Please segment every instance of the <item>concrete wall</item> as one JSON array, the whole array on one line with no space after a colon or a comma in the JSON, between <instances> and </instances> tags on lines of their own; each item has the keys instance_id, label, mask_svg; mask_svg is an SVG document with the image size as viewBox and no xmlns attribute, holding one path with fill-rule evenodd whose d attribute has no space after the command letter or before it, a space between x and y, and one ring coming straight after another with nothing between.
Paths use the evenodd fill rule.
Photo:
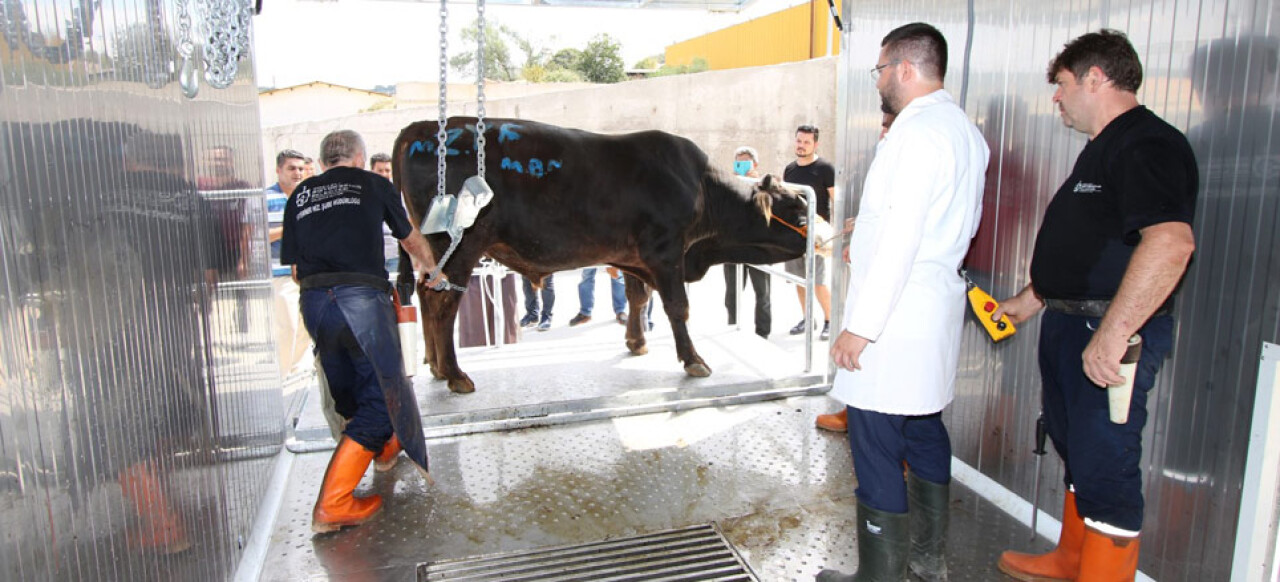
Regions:
<instances>
[{"instance_id":1,"label":"concrete wall","mask_svg":"<svg viewBox=\"0 0 1280 582\"><path fill-rule=\"evenodd\" d=\"M328 118L352 114L368 108L379 102L392 100L390 96L326 84L310 84L292 88L279 89L260 95L258 99L261 121L264 126L273 126L297 123L305 119Z\"/></svg>"},{"instance_id":2,"label":"concrete wall","mask_svg":"<svg viewBox=\"0 0 1280 582\"><path fill-rule=\"evenodd\" d=\"M520 98L539 94L571 91L597 87L595 83L530 83L526 81L500 82L488 80L485 88L486 102ZM434 109L438 102L439 82L402 82L396 84L395 109L407 109L428 107ZM472 82L464 83L449 83L447 96L450 102L475 102L478 87Z\"/></svg>"},{"instance_id":3,"label":"concrete wall","mask_svg":"<svg viewBox=\"0 0 1280 582\"><path fill-rule=\"evenodd\" d=\"M754 146L760 153L762 171L780 174L787 163L794 159L793 140L796 125L811 123L823 130L819 156L834 157L835 84L837 57L795 63L640 80L569 91L487 101L486 109L489 116L521 118L605 133L618 133L658 128L694 140L718 163L731 167L733 150L742 145ZM421 108L380 111L326 120L263 128L263 149L268 183L273 183L274 154L283 148L292 148L314 157L324 134L337 129L354 129L363 135L370 153L389 151L400 130L411 122L438 117L434 106ZM450 103L450 115L474 115L475 103Z\"/></svg>"}]
</instances>

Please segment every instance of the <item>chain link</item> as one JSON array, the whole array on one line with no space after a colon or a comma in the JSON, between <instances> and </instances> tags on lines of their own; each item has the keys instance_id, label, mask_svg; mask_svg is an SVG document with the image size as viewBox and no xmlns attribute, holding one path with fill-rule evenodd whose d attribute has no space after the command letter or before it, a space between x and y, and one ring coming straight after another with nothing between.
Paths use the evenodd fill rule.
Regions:
<instances>
[{"instance_id":1,"label":"chain link","mask_svg":"<svg viewBox=\"0 0 1280 582\"><path fill-rule=\"evenodd\" d=\"M477 121L476 126L477 136L476 140L477 156L477 175L483 179L486 175L485 156L486 140L485 136L486 128L485 90L486 36L485 0L477 0L477 10L478 18L477 22L478 36L476 57L477 61Z\"/></svg>"},{"instance_id":2,"label":"chain link","mask_svg":"<svg viewBox=\"0 0 1280 582\"><path fill-rule=\"evenodd\" d=\"M448 66L447 51L448 47L447 36L447 19L448 15L447 0L440 0L439 49L440 60L439 65L440 76L439 85L439 108L437 142L437 167L438 177L437 198L443 198L446 194L446 174L447 134L446 130L447 118L447 70Z\"/></svg>"},{"instance_id":3,"label":"chain link","mask_svg":"<svg viewBox=\"0 0 1280 582\"><path fill-rule=\"evenodd\" d=\"M179 10L179 37L177 50L182 59L179 71L179 84L183 95L189 99L194 99L199 93L199 73L196 62L195 45L192 38L193 34L193 28L188 0L176 0Z\"/></svg>"},{"instance_id":4,"label":"chain link","mask_svg":"<svg viewBox=\"0 0 1280 582\"><path fill-rule=\"evenodd\" d=\"M178 40L177 53L185 60L190 59L194 52L194 45L191 34L192 26L190 13L187 0L176 0L179 9L178 24Z\"/></svg>"},{"instance_id":5,"label":"chain link","mask_svg":"<svg viewBox=\"0 0 1280 582\"><path fill-rule=\"evenodd\" d=\"M204 77L214 88L223 89L229 87L234 82L238 69L238 62L248 49L248 35L249 17L252 9L247 0L196 0L204 25Z\"/></svg>"}]
</instances>

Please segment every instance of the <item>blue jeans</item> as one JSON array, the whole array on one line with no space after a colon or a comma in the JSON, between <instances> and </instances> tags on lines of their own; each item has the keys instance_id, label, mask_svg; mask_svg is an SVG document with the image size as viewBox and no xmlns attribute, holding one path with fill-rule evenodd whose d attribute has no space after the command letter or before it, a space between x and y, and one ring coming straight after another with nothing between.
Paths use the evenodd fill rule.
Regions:
<instances>
[{"instance_id":1,"label":"blue jeans","mask_svg":"<svg viewBox=\"0 0 1280 582\"><path fill-rule=\"evenodd\" d=\"M598 267L590 267L582 270L582 276L578 288L580 303L580 314L590 316L594 307L594 281ZM623 275L620 270L617 277L611 277L611 297L614 314L623 314L626 310L625 284L623 280Z\"/></svg>"},{"instance_id":2,"label":"blue jeans","mask_svg":"<svg viewBox=\"0 0 1280 582\"><path fill-rule=\"evenodd\" d=\"M374 343L382 353L366 354L344 312L377 314L382 310L392 310L389 294L375 288L357 285L344 285L335 287L307 289L301 292L300 305L304 324L314 341L337 410L348 422L342 433L372 452L379 452L393 433L393 427L379 379L378 368L397 368L403 376L403 364L398 345L390 345L384 341ZM383 336L396 333L394 318L371 317L369 321L356 328L367 328ZM391 330L380 330L387 320L391 322Z\"/></svg>"},{"instance_id":3,"label":"blue jeans","mask_svg":"<svg viewBox=\"0 0 1280 582\"><path fill-rule=\"evenodd\" d=\"M924 481L943 484L950 482L951 443L947 431L941 420L941 413L919 416L895 415L848 407L848 436L858 485L855 494L861 502L875 509L892 513L904 513L908 511L907 491L903 475L903 461L908 464L911 472Z\"/></svg>"},{"instance_id":4,"label":"blue jeans","mask_svg":"<svg viewBox=\"0 0 1280 582\"><path fill-rule=\"evenodd\" d=\"M554 281L554 275L548 275L544 280L544 285L541 290L542 308L539 310L538 294L534 290L532 281L526 277L522 277L522 286L523 290L526 316L537 320L541 314L541 321L549 321L552 316L552 310L555 302Z\"/></svg>"},{"instance_id":5,"label":"blue jeans","mask_svg":"<svg viewBox=\"0 0 1280 582\"><path fill-rule=\"evenodd\" d=\"M1144 508L1140 468L1142 431L1147 419L1146 402L1161 365L1171 351L1173 320L1168 315L1151 318L1139 332L1143 342L1132 394L1128 422L1122 425L1110 422L1107 390L1093 384L1083 372L1082 355L1100 319L1046 311L1042 319L1039 346L1039 361L1042 378L1042 399L1049 437L1066 466L1065 483L1075 488L1077 507L1081 516L1131 531L1141 531Z\"/></svg>"}]
</instances>

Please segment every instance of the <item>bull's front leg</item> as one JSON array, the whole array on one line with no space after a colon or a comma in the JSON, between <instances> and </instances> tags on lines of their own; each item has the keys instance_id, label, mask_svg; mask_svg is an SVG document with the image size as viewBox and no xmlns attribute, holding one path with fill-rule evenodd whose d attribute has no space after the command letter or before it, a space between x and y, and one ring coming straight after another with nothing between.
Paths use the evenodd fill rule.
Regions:
<instances>
[{"instance_id":1,"label":"bull's front leg","mask_svg":"<svg viewBox=\"0 0 1280 582\"><path fill-rule=\"evenodd\" d=\"M711 370L695 350L687 329L688 311L688 299L682 281L683 277L675 277L658 275L657 289L662 300L664 309L668 317L676 344L677 356L681 360L688 375L696 377L706 377L711 375Z\"/></svg>"},{"instance_id":2,"label":"bull's front leg","mask_svg":"<svg viewBox=\"0 0 1280 582\"><path fill-rule=\"evenodd\" d=\"M453 290L441 291L426 290L423 305L431 305L430 313L424 319L424 329L428 335L427 343L432 372L435 377L446 379L450 391L457 393L470 393L475 391L474 383L466 373L462 371L457 361L453 332L463 292Z\"/></svg>"},{"instance_id":3,"label":"bull's front leg","mask_svg":"<svg viewBox=\"0 0 1280 582\"><path fill-rule=\"evenodd\" d=\"M435 322L439 320L441 304L437 299L438 294L423 286L417 285L417 294L421 311L420 316L420 324L422 329L424 344L424 351L423 362L427 364L431 374L437 380L446 378L439 371L438 363L439 359L435 331Z\"/></svg>"}]
</instances>

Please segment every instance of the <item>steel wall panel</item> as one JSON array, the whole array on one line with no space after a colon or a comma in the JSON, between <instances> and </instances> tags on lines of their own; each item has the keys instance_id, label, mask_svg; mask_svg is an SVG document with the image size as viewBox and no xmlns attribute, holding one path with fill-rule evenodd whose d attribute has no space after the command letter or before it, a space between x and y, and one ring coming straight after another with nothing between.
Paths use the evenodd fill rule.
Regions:
<instances>
[{"instance_id":1,"label":"steel wall panel","mask_svg":"<svg viewBox=\"0 0 1280 582\"><path fill-rule=\"evenodd\" d=\"M1280 135L1276 112L1280 58L1275 0L1181 0L1122 2L1076 0L1051 3L976 0L968 6L959 2L876 1L850 3L845 12L851 31L846 56L848 114L845 128L841 212L856 213L860 181L878 133L878 100L866 69L874 64L880 38L897 25L920 20L937 24L951 44L947 84L986 136L991 150L982 227L965 264L972 277L998 297L1007 297L1027 284L1030 255L1043 210L1085 144L1084 136L1063 127L1051 101L1052 87L1045 82L1045 66L1064 43L1085 32L1108 26L1128 33L1146 68L1139 100L1189 136L1199 163L1201 186L1195 225L1197 252L1176 301L1177 345L1151 396L1142 465L1147 505L1141 569L1158 580L1226 579L1230 565L1261 342L1280 337L1280 188ZM1034 479L1033 432L1041 397L1035 346L1039 323L1032 321L1006 342L993 346L975 322L967 322L956 400L946 413L956 456L1021 496L1030 498ZM1056 514L1061 510L1063 466L1051 452L1043 467L1040 507ZM971 8L974 44L967 62L962 52Z\"/></svg>"},{"instance_id":2,"label":"steel wall panel","mask_svg":"<svg viewBox=\"0 0 1280 582\"><path fill-rule=\"evenodd\" d=\"M122 580L227 578L234 569L257 508L272 458L283 440L283 405L269 324L270 307L255 84L248 53L230 87L215 90L203 76L197 97L185 98L180 87L180 3L157 0L2 0L0 7L0 334L0 577L9 580L80 579ZM239 4L202 0L189 4L196 51L202 48L198 31ZM184 536L191 548L168 556L146 541L176 550Z\"/></svg>"}]
</instances>

